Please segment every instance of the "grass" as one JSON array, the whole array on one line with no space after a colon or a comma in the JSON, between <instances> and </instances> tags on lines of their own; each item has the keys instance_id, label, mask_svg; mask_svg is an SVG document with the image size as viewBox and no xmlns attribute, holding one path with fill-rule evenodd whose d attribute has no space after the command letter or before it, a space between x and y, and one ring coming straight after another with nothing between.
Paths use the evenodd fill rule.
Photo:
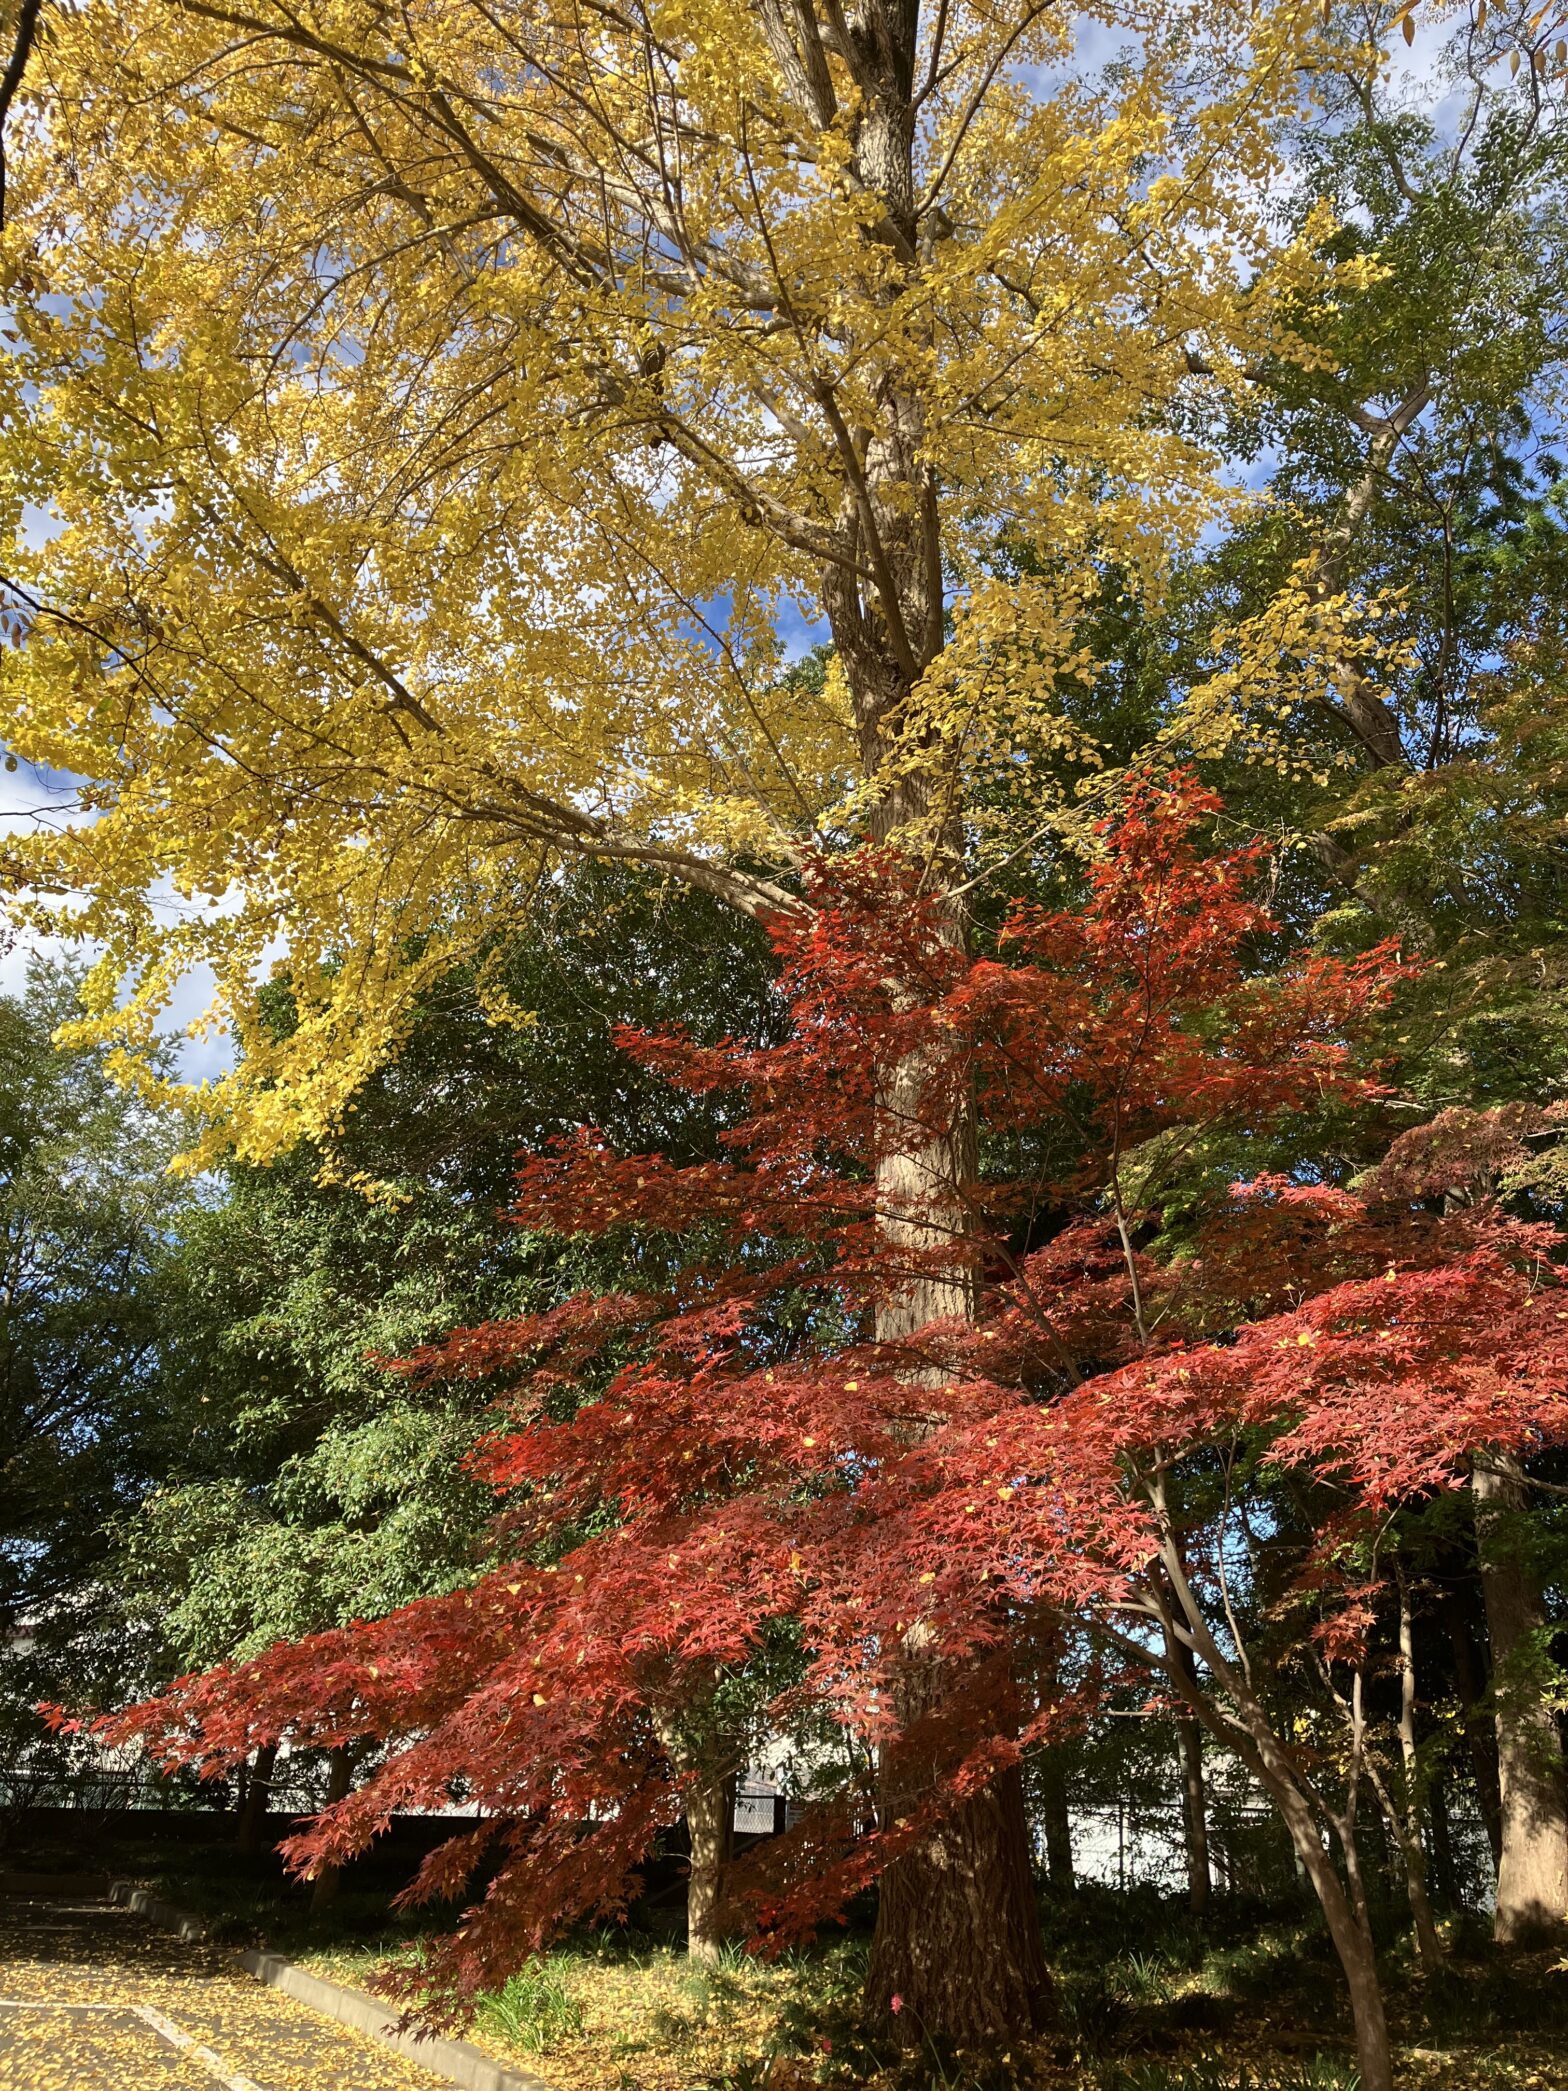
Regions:
<instances>
[{"instance_id":1,"label":"grass","mask_svg":"<svg viewBox=\"0 0 1568 2091\"><path fill-rule=\"evenodd\" d=\"M482 1999L476 2018L476 2027L530 2054L543 2054L581 2035L584 2024L583 2010L566 1985L573 1964L568 1956L554 1955L531 1961L510 1977L502 1989Z\"/></svg>"},{"instance_id":2,"label":"grass","mask_svg":"<svg viewBox=\"0 0 1568 2091\"><path fill-rule=\"evenodd\" d=\"M783 2044L823 2038L817 2028L859 1989L864 1957L852 1947L768 1963L735 1948L710 1965L693 1963L684 1952L635 1932L604 1930L532 1960L480 2004L467 2038L503 2060L523 2059L563 2091L692 2091L701 2083L745 2086ZM417 1950L407 1939L322 1944L300 1955L306 1967L351 1983L364 1983L379 1965Z\"/></svg>"},{"instance_id":3,"label":"grass","mask_svg":"<svg viewBox=\"0 0 1568 2091\"><path fill-rule=\"evenodd\" d=\"M1057 2035L1017 2052L966 2053L930 2043L917 2054L897 2056L861 2023L858 2010L866 1946L853 1940L769 1965L738 1951L707 1968L636 1934L600 1932L535 1961L482 2007L472 2037L503 2059L524 2059L562 2091L815 2091L815 2087L867 2085L878 2091L1357 2091L1337 1976L1310 1924L1284 1918L1262 1925L1242 1916L1237 1935L1206 1940L1180 1923L1138 1925L1139 1949L1115 1953L1090 1899L1070 1942L1053 1949L1062 2024ZM1492 1958L1468 1959L1437 1983L1404 1976L1397 1954L1390 1959L1390 2001L1402 2050L1402 2082L1413 2091L1568 2091L1568 2043L1558 2031L1568 2006L1568 1976L1543 1960L1518 1967ZM1468 2019L1458 1999L1476 2000Z\"/></svg>"},{"instance_id":4,"label":"grass","mask_svg":"<svg viewBox=\"0 0 1568 2091\"><path fill-rule=\"evenodd\" d=\"M878 2091L1355 2091L1342 1980L1325 1936L1309 1912L1218 1901L1207 1927L1196 1930L1179 1904L1144 1890L1125 1897L1092 1887L1042 1905L1046 1948L1058 1992L1059 2028L1047 2039L1012 2052L967 2053L929 2043L916 2054L895 2054L859 2014L866 1945L852 1937L769 1964L735 1949L706 1966L648 1934L621 1927L575 1937L526 1965L481 2003L467 2038L500 2058L533 2070L563 2091L803 2091L863 2084ZM1568 1966L1494 1955L1474 1920L1449 1925L1452 1966L1424 1979L1399 1939L1383 1956L1389 2008L1407 2091L1568 2091ZM422 1933L442 1927L442 1912L393 1917L382 1880L350 1876L336 1904L321 1916L265 1862L240 1862L225 1846L152 1852L124 1867L174 1900L221 1921L219 1934L237 1943L261 1939L326 1974L363 1986L379 1966L418 1955Z\"/></svg>"}]
</instances>

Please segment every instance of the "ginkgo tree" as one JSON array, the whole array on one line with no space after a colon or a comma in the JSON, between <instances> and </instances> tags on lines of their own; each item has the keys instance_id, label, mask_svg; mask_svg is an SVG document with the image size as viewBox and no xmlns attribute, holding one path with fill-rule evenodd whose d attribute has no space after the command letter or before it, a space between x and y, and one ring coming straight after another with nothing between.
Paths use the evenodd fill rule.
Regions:
<instances>
[{"instance_id":1,"label":"ginkgo tree","mask_svg":"<svg viewBox=\"0 0 1568 2091\"><path fill-rule=\"evenodd\" d=\"M1362 277L1321 262L1321 224L1281 239L1268 212L1282 121L1302 107L1322 19L1300 0L1116 0L1069 18L1035 0L922 7L914 0L486 4L424 0L391 14L370 0L163 0L132 15L103 1L48 12L12 114L6 185L3 523L11 634L0 719L16 754L83 779L78 823L6 845L8 882L80 903L70 919L104 951L88 997L93 1026L135 1056L180 973L205 961L244 1056L205 1101L211 1140L261 1158L333 1122L406 1025L420 985L511 916L563 851L632 860L755 912L803 908L800 872L812 849L865 836L908 854L961 942L969 879L1027 836L978 812L1029 798L975 789L1046 754L1042 775L1090 776L1097 752L1058 700L1088 670L1078 613L1104 571L1144 586L1224 508L1214 410L1257 359L1304 353L1285 308ZM915 1848L886 1894L890 1924L951 1903L981 1964L1025 1926L1021 1845L988 1887ZM891 1151L882 1159L882 1228L954 1245L946 1155ZM971 1304L960 1255L880 1305L887 1337ZM301 1019L285 1040L257 1025L255 983L283 946ZM1297 602L1268 626L1269 661L1309 659L1328 606ZM780 632L796 611L833 642L825 676L787 672ZM1006 528L1045 549L1046 568L1021 578L991 556ZM1193 729L1226 734L1231 683L1191 706ZM889 1062L877 1072L892 1119L921 1068ZM1098 73L1078 50L1120 54Z\"/></svg>"},{"instance_id":2,"label":"ginkgo tree","mask_svg":"<svg viewBox=\"0 0 1568 2091\"><path fill-rule=\"evenodd\" d=\"M1277 125L1300 107L1316 14L1237 0L1118 1L1071 25L1047 6L751 5L481 7L470 0L294 7L168 2L131 18L110 5L58 11L33 57L8 180L4 481L9 618L24 646L6 662L3 728L15 753L85 779L77 827L11 847L12 881L89 896L79 925L106 948L93 1006L106 1033L136 1043L180 970L205 959L247 1050L212 1122L259 1156L330 1119L407 1020L411 994L564 851L635 859L758 911L782 904L810 847L845 833L899 838L952 887L971 869L975 775L1045 750L1087 774L1097 750L1058 702L1063 684L1089 673L1078 617L1102 567L1147 584L1224 506L1205 423L1260 356L1307 354L1281 313L1341 279L1317 257L1326 220L1279 241L1268 214ZM307 1018L286 1042L257 1031L253 974L282 937ZM783 673L780 631L797 614L833 641L825 680ZM1049 573L1006 576L992 555L1003 528L1047 549ZM1074 59L1090 24L1136 60L1098 78ZM1310 647L1306 610L1268 643Z\"/></svg>"}]
</instances>

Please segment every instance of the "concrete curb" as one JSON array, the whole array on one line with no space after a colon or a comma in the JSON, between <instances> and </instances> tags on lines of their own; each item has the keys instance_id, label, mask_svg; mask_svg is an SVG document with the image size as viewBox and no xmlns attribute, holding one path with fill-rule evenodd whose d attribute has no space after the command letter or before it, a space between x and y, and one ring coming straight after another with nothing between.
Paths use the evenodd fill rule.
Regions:
<instances>
[{"instance_id":1,"label":"concrete curb","mask_svg":"<svg viewBox=\"0 0 1568 2091\"><path fill-rule=\"evenodd\" d=\"M528 2072L506 2068L467 2042L401 2031L395 2014L371 1997L328 1978L313 1974L277 1953L243 1949L232 1955L249 1974L328 2018L363 2033L466 2091L556 2091L546 2080ZM209 1926L201 1919L121 1880L110 1885L107 1899L145 1917L156 1926L190 1941L210 1938Z\"/></svg>"}]
</instances>

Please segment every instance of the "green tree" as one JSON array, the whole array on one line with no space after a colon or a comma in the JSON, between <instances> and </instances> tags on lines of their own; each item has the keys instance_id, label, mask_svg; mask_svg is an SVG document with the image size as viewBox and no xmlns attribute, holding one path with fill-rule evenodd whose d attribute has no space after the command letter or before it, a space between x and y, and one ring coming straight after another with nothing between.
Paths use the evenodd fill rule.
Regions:
<instances>
[{"instance_id":1,"label":"green tree","mask_svg":"<svg viewBox=\"0 0 1568 2091\"><path fill-rule=\"evenodd\" d=\"M136 1654L128 1659L121 1610L109 1575L109 1525L135 1501L156 1471L153 1448L158 1435L160 1297L174 1230L196 1200L167 1173L180 1130L116 1088L96 1051L56 1049L51 1034L74 1010L78 972L38 960L30 965L22 994L0 997L0 1439L0 1748L13 1770L61 1771L69 1760L68 1746L47 1747L34 1707L44 1697L135 1685Z\"/></svg>"},{"instance_id":2,"label":"green tree","mask_svg":"<svg viewBox=\"0 0 1568 2091\"><path fill-rule=\"evenodd\" d=\"M679 1096L616 1051L617 1024L685 1025L700 1037L765 1036L772 1021L767 943L755 926L706 897L617 870L585 865L540 895L535 938L485 954L480 967L454 970L426 995L401 1053L368 1083L338 1138L297 1149L269 1167L232 1163L219 1196L186 1212L168 1263L161 1320L159 1481L123 1528L121 1573L143 1618L155 1620L180 1668L237 1658L470 1581L490 1547L497 1500L464 1464L489 1419L485 1384L410 1382L387 1365L456 1328L530 1312L581 1286L610 1288L657 1257L672 1268L680 1251L631 1236L589 1249L523 1232L506 1217L513 1157L587 1120L637 1148L669 1147L693 1160L714 1152L724 1106ZM498 996L516 1013L509 1024L490 1021ZM272 1021L294 1021L287 995L278 995Z\"/></svg>"}]
</instances>

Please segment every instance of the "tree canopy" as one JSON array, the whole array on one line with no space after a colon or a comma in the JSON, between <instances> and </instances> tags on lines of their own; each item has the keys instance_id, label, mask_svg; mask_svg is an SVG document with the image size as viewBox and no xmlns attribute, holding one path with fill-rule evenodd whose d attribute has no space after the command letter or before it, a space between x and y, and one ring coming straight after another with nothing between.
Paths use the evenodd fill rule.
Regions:
<instances>
[{"instance_id":1,"label":"tree canopy","mask_svg":"<svg viewBox=\"0 0 1568 2091\"><path fill-rule=\"evenodd\" d=\"M179 971L206 959L245 1054L211 1105L220 1134L262 1157L326 1126L405 1026L417 991L503 913L514 918L563 850L662 868L754 912L787 903L805 851L834 837L897 836L952 869L979 777L1040 752L1092 768L1095 738L1063 710L1060 687L1091 671L1077 616L1103 565L1148 584L1223 511L1222 409L1260 357L1317 356L1291 317L1307 294L1365 276L1321 255L1327 219L1280 227L1268 200L1322 24L1311 8L1184 0L1091 18L1136 61L1086 67L1067 23L1046 7L748 6L490 8L447 0L391 17L375 6L289 8L262 5L63 10L35 60L9 174L6 501L12 618L28 643L7 661L4 730L18 753L81 777L89 823L8 846L17 881L87 896L77 924L105 947L90 999L102 1035L137 1042ZM302 1019L284 1039L258 1029L252 980L284 938ZM795 611L834 642L822 676L788 669L780 628ZM1003 529L1045 549L1046 574L1007 572L995 553ZM172 924L156 912L165 883L187 903Z\"/></svg>"}]
</instances>

